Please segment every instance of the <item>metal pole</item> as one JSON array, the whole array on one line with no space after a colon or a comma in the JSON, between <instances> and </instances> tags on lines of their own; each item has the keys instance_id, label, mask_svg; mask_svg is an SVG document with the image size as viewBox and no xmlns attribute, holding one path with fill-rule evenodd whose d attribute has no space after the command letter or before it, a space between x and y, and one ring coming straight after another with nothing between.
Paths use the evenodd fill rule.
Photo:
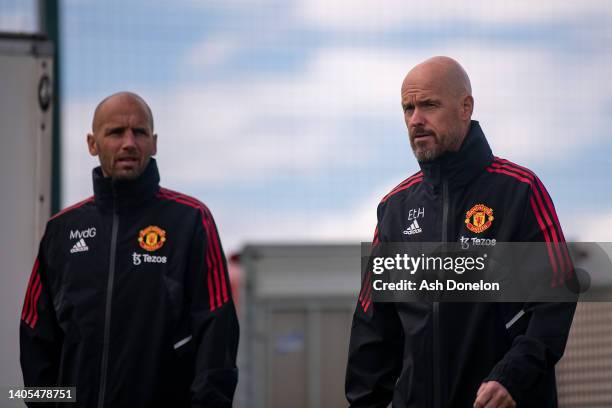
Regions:
<instances>
[{"instance_id":1,"label":"metal pole","mask_svg":"<svg viewBox=\"0 0 612 408\"><path fill-rule=\"evenodd\" d=\"M59 29L60 25L59 16L59 0L39 0L39 26L41 33L45 34L48 39L54 46L53 71L53 87L51 107L52 107L52 159L51 182L51 213L55 215L61 208L61 137L60 133L61 125L60 120L61 102L61 82L60 71L61 53Z\"/></svg>"}]
</instances>

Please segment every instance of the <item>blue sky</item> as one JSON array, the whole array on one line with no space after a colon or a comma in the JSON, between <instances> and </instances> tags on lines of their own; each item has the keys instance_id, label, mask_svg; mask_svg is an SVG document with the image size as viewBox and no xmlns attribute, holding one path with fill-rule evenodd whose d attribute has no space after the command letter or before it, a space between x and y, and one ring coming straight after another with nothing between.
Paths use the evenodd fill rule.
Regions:
<instances>
[{"instance_id":1,"label":"blue sky","mask_svg":"<svg viewBox=\"0 0 612 408\"><path fill-rule=\"evenodd\" d=\"M413 4L403 1L335 1L311 0L281 1L105 1L66 0L62 2L64 205L91 194L90 170L97 162L86 153L85 140L94 107L105 96L119 90L133 90L149 101L155 115L159 142L158 159L164 185L191 194L208 204L217 220L226 247L233 252L248 242L360 241L369 239L374 227L377 201L391 188L418 169L409 146L399 102L399 90L404 74L415 64L432 55L448 55L462 62L471 77L476 105L474 118L480 121L496 154L532 168L542 179L552 195L568 238L609 241L612 228L612 190L610 186L612 140L608 135L612 120L612 5L607 1L519 1L506 4L484 1L462 2L435 0Z\"/></svg>"}]
</instances>

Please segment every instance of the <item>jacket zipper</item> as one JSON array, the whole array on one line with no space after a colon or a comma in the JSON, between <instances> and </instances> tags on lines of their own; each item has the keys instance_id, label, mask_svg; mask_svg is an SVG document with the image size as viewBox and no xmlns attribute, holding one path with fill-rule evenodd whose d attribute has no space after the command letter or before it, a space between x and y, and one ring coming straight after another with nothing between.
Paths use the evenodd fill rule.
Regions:
<instances>
[{"instance_id":1,"label":"jacket zipper","mask_svg":"<svg viewBox=\"0 0 612 408\"><path fill-rule=\"evenodd\" d=\"M433 399L433 404L434 408L441 407L441 383L440 350L440 306L439 301L433 301L433 378L433 388L434 392ZM442 231L442 244L446 243L448 240L448 224L449 202L448 182L445 178L443 181L443 194L442 198L443 206Z\"/></svg>"},{"instance_id":2,"label":"jacket zipper","mask_svg":"<svg viewBox=\"0 0 612 408\"><path fill-rule=\"evenodd\" d=\"M119 216L117 212L116 204L117 200L115 195L114 199L113 214L111 237L111 246L108 278L105 310L104 331L101 368L100 387L99 391L98 406L100 408L104 406L108 360L110 336L110 332L112 297L114 282L117 240L119 220Z\"/></svg>"}]
</instances>

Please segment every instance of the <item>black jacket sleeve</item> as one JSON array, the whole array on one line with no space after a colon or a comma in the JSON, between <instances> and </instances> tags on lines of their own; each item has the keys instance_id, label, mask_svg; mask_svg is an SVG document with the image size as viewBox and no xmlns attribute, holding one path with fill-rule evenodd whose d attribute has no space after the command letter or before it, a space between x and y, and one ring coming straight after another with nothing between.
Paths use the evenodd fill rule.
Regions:
<instances>
[{"instance_id":1,"label":"black jacket sleeve","mask_svg":"<svg viewBox=\"0 0 612 408\"><path fill-rule=\"evenodd\" d=\"M395 304L372 302L371 285L372 272L369 266L363 276L362 285L352 323L345 387L346 395L351 407L386 407L392 400L395 383L401 371L403 348L403 339L401 326ZM378 248L379 232L377 227L373 242L373 253ZM378 211L380 221L381 206Z\"/></svg>"},{"instance_id":2,"label":"black jacket sleeve","mask_svg":"<svg viewBox=\"0 0 612 408\"><path fill-rule=\"evenodd\" d=\"M541 303L529 302L524 304L523 310L529 321L525 332L515 337L510 349L499 363L495 365L485 381L498 381L506 387L519 406L524 402L529 401L534 386L542 381L544 377L550 377L551 372L563 354L571 325L576 304L575 302L551 302ZM534 177L534 182L530 191L516 241L529 242L543 242L548 250L546 255L548 267L536 272L548 274L542 281L549 285L562 285L573 277L573 267L552 201L540 180Z\"/></svg>"},{"instance_id":3,"label":"black jacket sleeve","mask_svg":"<svg viewBox=\"0 0 612 408\"><path fill-rule=\"evenodd\" d=\"M58 381L60 358L63 340L62 332L58 326L53 305L53 300L49 288L48 279L49 267L45 253L47 240L46 234L40 245L38 254L33 267L27 288L21 316L20 329L20 359L25 386L56 386Z\"/></svg>"},{"instance_id":4,"label":"black jacket sleeve","mask_svg":"<svg viewBox=\"0 0 612 408\"><path fill-rule=\"evenodd\" d=\"M231 407L237 382L238 372L236 365L236 358L239 335L239 327L232 296L226 261L212 214L204 207L201 223L196 227L192 247L188 274L191 303L191 327L195 350L195 376L191 387L192 395L192 406L197 407Z\"/></svg>"}]
</instances>

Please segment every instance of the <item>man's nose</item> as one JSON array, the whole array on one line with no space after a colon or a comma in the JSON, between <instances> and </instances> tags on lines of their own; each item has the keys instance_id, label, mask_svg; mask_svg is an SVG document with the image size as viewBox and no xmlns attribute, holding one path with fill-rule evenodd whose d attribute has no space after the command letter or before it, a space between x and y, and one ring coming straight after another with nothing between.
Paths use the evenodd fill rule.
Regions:
<instances>
[{"instance_id":1,"label":"man's nose","mask_svg":"<svg viewBox=\"0 0 612 408\"><path fill-rule=\"evenodd\" d=\"M127 149L134 148L136 145L136 141L134 132L130 128L126 129L123 135L123 139L122 148Z\"/></svg>"},{"instance_id":2,"label":"man's nose","mask_svg":"<svg viewBox=\"0 0 612 408\"><path fill-rule=\"evenodd\" d=\"M425 119L420 110L417 106L415 108L409 118L408 125L410 127L414 127L423 126L425 123Z\"/></svg>"}]
</instances>

